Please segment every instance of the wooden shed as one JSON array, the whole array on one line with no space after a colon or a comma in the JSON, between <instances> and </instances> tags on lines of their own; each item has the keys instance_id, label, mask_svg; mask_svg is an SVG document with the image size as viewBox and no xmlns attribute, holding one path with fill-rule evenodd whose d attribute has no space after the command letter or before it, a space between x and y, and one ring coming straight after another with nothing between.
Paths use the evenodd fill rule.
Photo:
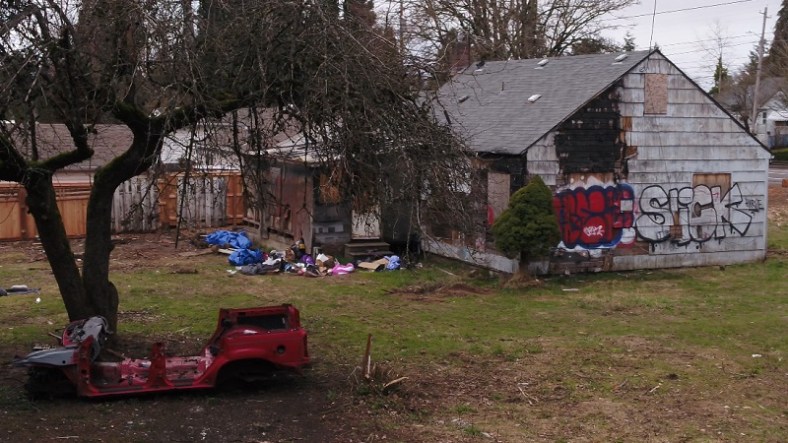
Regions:
<instances>
[{"instance_id":1,"label":"wooden shed","mask_svg":"<svg viewBox=\"0 0 788 443\"><path fill-rule=\"evenodd\" d=\"M743 128L740 123L658 50L636 52L494 62L460 72L438 92L443 107L436 116L448 115L447 122L469 139L486 175L487 212L491 221L505 209L510 195L536 174L552 189L562 239L540 271L569 272L717 265L756 261L765 258L769 150ZM465 259L511 273L519 264L497 252L489 232L479 232L477 238L461 243L434 237L426 241L425 250Z\"/></svg>"}]
</instances>

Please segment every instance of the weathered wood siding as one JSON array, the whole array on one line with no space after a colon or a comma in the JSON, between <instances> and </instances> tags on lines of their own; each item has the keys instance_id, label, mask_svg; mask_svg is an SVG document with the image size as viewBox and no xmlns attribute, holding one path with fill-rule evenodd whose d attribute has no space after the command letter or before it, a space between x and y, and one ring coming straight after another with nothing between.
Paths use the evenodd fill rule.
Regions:
<instances>
[{"instance_id":1,"label":"weathered wood siding","mask_svg":"<svg viewBox=\"0 0 788 443\"><path fill-rule=\"evenodd\" d=\"M159 212L159 191L154 182L143 176L137 176L123 183L117 188L113 199L112 216L112 228L114 232L147 232L154 231L158 228Z\"/></svg>"},{"instance_id":2,"label":"weathered wood siding","mask_svg":"<svg viewBox=\"0 0 788 443\"><path fill-rule=\"evenodd\" d=\"M615 104L605 110L604 118L615 112L620 120L616 126L621 133L609 147L617 160L607 171L597 166L584 171L570 157L589 158L589 152L574 154L573 149L583 151L582 141L567 148L562 142L582 139L560 132L574 130L566 124L544 138L527 152L528 173L541 175L556 191L556 203L563 240L560 246L564 251L583 252L588 259L612 255L612 259L604 260L604 269L616 270L727 264L764 259L766 248L766 228L768 152L724 111L668 61L655 54L595 100L614 98ZM556 259L552 271L577 270L577 257L573 254L571 262ZM602 108L596 104L572 117L567 121L589 119L588 113ZM599 151L599 146L588 146L588 150Z\"/></svg>"},{"instance_id":3,"label":"weathered wood siding","mask_svg":"<svg viewBox=\"0 0 788 443\"><path fill-rule=\"evenodd\" d=\"M159 194L158 201L159 222L162 227L176 227L179 219L183 227L194 228L208 228L239 224L243 222L246 210L244 202L242 177L239 171L215 171L207 173L191 174L184 190L185 173L171 174L161 178L155 183Z\"/></svg>"},{"instance_id":4,"label":"weathered wood siding","mask_svg":"<svg viewBox=\"0 0 788 443\"><path fill-rule=\"evenodd\" d=\"M139 176L121 184L115 192L111 220L113 232L143 232L176 226L179 218L183 173L157 179L144 176ZM208 176L194 174L190 179L183 207L182 225L191 228L213 228L242 223L245 210L240 172L235 171L211 172ZM19 184L3 182L0 186L0 240L22 240L36 238L37 232L33 217L27 212L24 189ZM91 185L88 181L74 182L65 181L55 183L57 201L68 237L83 237L86 233L86 214Z\"/></svg>"},{"instance_id":5,"label":"weathered wood siding","mask_svg":"<svg viewBox=\"0 0 788 443\"><path fill-rule=\"evenodd\" d=\"M550 133L545 137L540 140L528 150L527 157L527 163L528 174L535 175L539 175L547 185L552 187L556 186L559 180L559 166L557 154L554 145L554 133Z\"/></svg>"}]
</instances>

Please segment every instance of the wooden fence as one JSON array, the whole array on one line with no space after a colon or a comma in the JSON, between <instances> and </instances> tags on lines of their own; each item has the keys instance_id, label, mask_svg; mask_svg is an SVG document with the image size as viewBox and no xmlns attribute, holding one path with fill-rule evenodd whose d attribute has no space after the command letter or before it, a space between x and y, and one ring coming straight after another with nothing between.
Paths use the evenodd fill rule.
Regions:
<instances>
[{"instance_id":1,"label":"wooden fence","mask_svg":"<svg viewBox=\"0 0 788 443\"><path fill-rule=\"evenodd\" d=\"M10 240L31 239L37 237L37 230L34 219L28 212L25 201L26 193L22 185L7 183L0 183L0 240ZM78 183L65 185L56 185L55 189L59 209L68 235L74 237L84 236L86 232L86 212L88 199L90 192L90 185Z\"/></svg>"},{"instance_id":2,"label":"wooden fence","mask_svg":"<svg viewBox=\"0 0 788 443\"><path fill-rule=\"evenodd\" d=\"M181 217L181 227L192 229L214 228L242 223L245 213L241 172L213 172L208 174L191 175L184 190L184 173L175 173L155 180L141 175L123 183L116 191L112 211L112 224L114 232L150 232L162 228L174 228ZM37 232L32 216L27 213L24 188L14 183L0 183L0 240L19 240L36 238ZM86 232L86 210L91 187L89 183L71 183L55 185L58 204L68 237L83 237Z\"/></svg>"}]
</instances>

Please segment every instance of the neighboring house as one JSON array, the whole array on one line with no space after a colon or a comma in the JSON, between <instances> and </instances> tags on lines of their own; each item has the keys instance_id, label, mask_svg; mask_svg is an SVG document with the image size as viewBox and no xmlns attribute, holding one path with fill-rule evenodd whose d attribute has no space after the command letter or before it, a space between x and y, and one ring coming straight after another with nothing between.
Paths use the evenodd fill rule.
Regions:
<instances>
[{"instance_id":1,"label":"neighboring house","mask_svg":"<svg viewBox=\"0 0 788 443\"><path fill-rule=\"evenodd\" d=\"M184 170L177 160L180 156L177 152L186 145L178 139L191 140L190 136L176 133L166 141L160 166L166 164L168 158L176 158L174 167L155 167L168 170L161 174L152 169L146 174L124 183L116 190L113 208L113 228L116 232L148 230L176 226L179 212L183 212L183 220L190 226L205 227L241 223L245 211L239 167L201 172L195 166L184 194L183 185ZM99 124L92 127L87 143L95 152L90 159L71 165L56 172L52 178L67 234L71 237L85 236L87 203L96 170L127 149L132 141L132 134L125 125ZM35 224L26 207L24 188L15 183L0 182L0 240L30 239L37 235ZM73 140L64 124L37 124L35 132L35 148L42 159L73 149ZM25 153L32 152L33 140L20 136L17 143ZM197 144L195 150L199 152L202 148ZM187 197L182 206L183 195Z\"/></svg>"},{"instance_id":2,"label":"neighboring house","mask_svg":"<svg viewBox=\"0 0 788 443\"><path fill-rule=\"evenodd\" d=\"M209 126L200 124L193 128L184 128L174 132L165 138L158 161L149 173L157 178L157 189L159 193L159 226L164 227L177 227L179 220L181 225L190 228L218 227L243 223L246 215L246 210L240 161L231 148L234 142L233 125L226 118L220 121L211 122ZM184 186L185 179L189 185Z\"/></svg>"},{"instance_id":3,"label":"neighboring house","mask_svg":"<svg viewBox=\"0 0 788 443\"><path fill-rule=\"evenodd\" d=\"M761 80L759 84L757 98L757 106L755 117L750 123L751 132L757 137L759 141L769 148L788 146L788 102L785 96L788 85L785 78L777 77L768 77ZM752 113L753 99L755 88L753 84L744 88L731 85L714 96L717 101L741 121Z\"/></svg>"},{"instance_id":4,"label":"neighboring house","mask_svg":"<svg viewBox=\"0 0 788 443\"><path fill-rule=\"evenodd\" d=\"M777 147L784 147L788 146L788 103L784 94L782 91L777 91L761 105L759 106L754 126L754 132L759 140L770 149Z\"/></svg>"},{"instance_id":5,"label":"neighboring house","mask_svg":"<svg viewBox=\"0 0 788 443\"><path fill-rule=\"evenodd\" d=\"M60 211L67 234L72 237L83 237L86 232L86 215L87 203L96 169L125 150L131 143L132 135L127 127L118 125L95 125L88 137L88 144L95 152L89 160L71 165L56 172L52 178ZM0 240L34 239L37 232L33 218L27 211L24 188L16 183L0 182ZM73 149L73 139L64 124L35 124L35 141L29 134L18 136L15 142L23 153L38 152L40 158L46 158Z\"/></svg>"},{"instance_id":6,"label":"neighboring house","mask_svg":"<svg viewBox=\"0 0 788 443\"><path fill-rule=\"evenodd\" d=\"M447 115L450 125L467 137L486 174L487 213L491 222L506 208L509 196L527 182L528 176L539 175L552 190L562 240L546 265L552 273L732 264L761 260L766 254L766 224L768 151L727 112L658 50L626 53L480 63L461 72L438 91L437 101L447 112L438 109L437 116ZM519 266L496 251L487 231L458 244L447 237L425 241L425 249L440 254L473 261L511 273Z\"/></svg>"}]
</instances>

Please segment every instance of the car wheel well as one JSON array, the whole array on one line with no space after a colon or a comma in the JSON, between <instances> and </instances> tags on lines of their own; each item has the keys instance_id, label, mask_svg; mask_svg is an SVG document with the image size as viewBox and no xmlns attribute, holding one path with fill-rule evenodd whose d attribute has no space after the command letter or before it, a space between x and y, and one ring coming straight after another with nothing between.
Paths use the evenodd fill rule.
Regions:
<instances>
[{"instance_id":1,"label":"car wheel well","mask_svg":"<svg viewBox=\"0 0 788 443\"><path fill-rule=\"evenodd\" d=\"M250 383L260 379L270 377L277 369L275 365L269 361L262 359L243 359L229 362L222 366L219 371L216 382L217 386L223 386Z\"/></svg>"}]
</instances>

